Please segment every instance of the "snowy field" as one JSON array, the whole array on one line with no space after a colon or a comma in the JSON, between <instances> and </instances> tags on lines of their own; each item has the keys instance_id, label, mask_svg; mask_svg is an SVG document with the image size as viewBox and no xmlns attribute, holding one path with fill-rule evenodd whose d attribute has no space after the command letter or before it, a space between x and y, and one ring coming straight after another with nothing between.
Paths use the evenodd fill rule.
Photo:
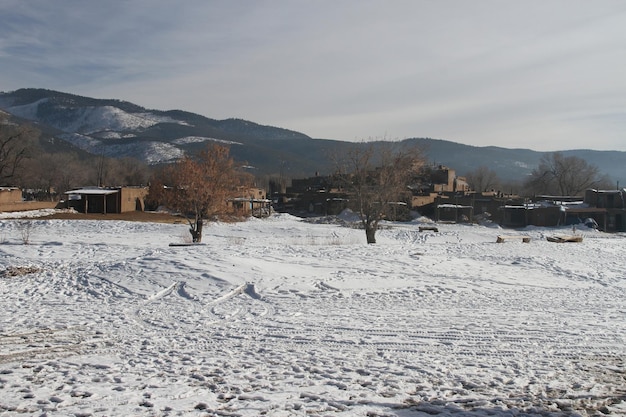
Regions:
<instances>
[{"instance_id":1,"label":"snowy field","mask_svg":"<svg viewBox=\"0 0 626 417\"><path fill-rule=\"evenodd\" d=\"M187 225L104 221L34 219L24 245L24 220L0 219L0 416L400 416L565 416L626 415L626 236L581 229L583 243L550 243L545 237L572 231L535 228L515 231L483 226L438 224L439 232L417 230L420 223L388 224L377 233L377 245L365 245L365 233L338 222L317 223L279 214L269 219L206 226L203 246L168 246L187 239ZM517 239L496 244L498 234L530 235L530 244Z\"/></svg>"}]
</instances>

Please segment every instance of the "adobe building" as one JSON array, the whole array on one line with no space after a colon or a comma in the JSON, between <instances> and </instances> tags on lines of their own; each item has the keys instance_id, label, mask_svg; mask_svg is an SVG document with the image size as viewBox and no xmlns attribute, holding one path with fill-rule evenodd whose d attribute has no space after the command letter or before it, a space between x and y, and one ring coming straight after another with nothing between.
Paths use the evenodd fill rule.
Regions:
<instances>
[{"instance_id":1,"label":"adobe building","mask_svg":"<svg viewBox=\"0 0 626 417\"><path fill-rule=\"evenodd\" d=\"M287 187L285 194L271 196L274 200L273 206L276 211L283 212L288 212L303 216L308 216L331 215L338 214L346 208L349 201L346 194L336 182L332 176L320 176L316 174L314 177L302 179L293 179L290 187Z\"/></svg>"},{"instance_id":2,"label":"adobe building","mask_svg":"<svg viewBox=\"0 0 626 417\"><path fill-rule=\"evenodd\" d=\"M235 212L244 215L251 215L255 217L268 217L271 213L271 200L266 198L266 191L260 188L248 187L241 187L238 191L237 197L230 200L229 203Z\"/></svg>"},{"instance_id":3,"label":"adobe building","mask_svg":"<svg viewBox=\"0 0 626 417\"><path fill-rule=\"evenodd\" d=\"M23 196L23 191L17 187L0 187L0 212L12 212L32 210L49 209L55 208L57 206L57 202L49 201L24 201Z\"/></svg>"},{"instance_id":4,"label":"adobe building","mask_svg":"<svg viewBox=\"0 0 626 417\"><path fill-rule=\"evenodd\" d=\"M66 208L74 208L76 211L84 213L121 213L145 210L145 198L148 193L148 187L90 187L67 191L65 194L67 195Z\"/></svg>"},{"instance_id":5,"label":"adobe building","mask_svg":"<svg viewBox=\"0 0 626 417\"><path fill-rule=\"evenodd\" d=\"M0 205L18 203L22 201L22 190L16 187L0 187Z\"/></svg>"},{"instance_id":6,"label":"adobe building","mask_svg":"<svg viewBox=\"0 0 626 417\"><path fill-rule=\"evenodd\" d=\"M430 168L422 183L417 185L412 186L413 194L411 202L411 209L418 211L423 215L430 216L434 218L439 215L437 208L439 204L451 204L450 198L460 196L464 196L471 191L465 177L457 176L455 170L443 165L437 165Z\"/></svg>"},{"instance_id":7,"label":"adobe building","mask_svg":"<svg viewBox=\"0 0 626 417\"><path fill-rule=\"evenodd\" d=\"M595 208L599 215L601 211L604 216L598 215L598 217L592 216L603 230L611 232L622 232L626 231L626 188L614 190L603 190L589 189L585 191L584 202L590 206Z\"/></svg>"},{"instance_id":8,"label":"adobe building","mask_svg":"<svg viewBox=\"0 0 626 417\"><path fill-rule=\"evenodd\" d=\"M524 227L530 225L548 227L584 224L590 224L605 232L613 232L626 231L626 208L624 204L624 190L586 190L584 198L577 196L572 197L564 196L538 196L538 201L512 205L504 205L501 209L500 225L507 227Z\"/></svg>"},{"instance_id":9,"label":"adobe building","mask_svg":"<svg viewBox=\"0 0 626 417\"><path fill-rule=\"evenodd\" d=\"M439 193L446 193L469 192L470 188L465 178L456 175L456 171L448 167L439 164L435 169L432 170L431 175L432 192Z\"/></svg>"}]
</instances>

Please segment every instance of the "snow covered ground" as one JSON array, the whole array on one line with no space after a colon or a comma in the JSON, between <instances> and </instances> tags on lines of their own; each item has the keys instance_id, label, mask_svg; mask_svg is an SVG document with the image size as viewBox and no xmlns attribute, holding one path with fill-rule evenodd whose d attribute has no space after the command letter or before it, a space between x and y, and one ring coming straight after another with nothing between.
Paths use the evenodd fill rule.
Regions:
<instances>
[{"instance_id":1,"label":"snow covered ground","mask_svg":"<svg viewBox=\"0 0 626 417\"><path fill-rule=\"evenodd\" d=\"M626 271L624 267L625 236L583 229L583 243L550 243L545 237L564 230L534 228L516 232L482 226L438 224L439 232L417 230L419 223L389 224L377 233L378 244L366 246L364 232L340 222L317 223L277 214L269 219L206 226L203 246L168 246L186 239L187 225L83 220L0 220L0 416L27 415L66 416L499 416L557 416L626 415ZM496 244L498 234L522 234L532 237L530 244L517 239ZM24 245L26 221L33 223Z\"/></svg>"}]
</instances>

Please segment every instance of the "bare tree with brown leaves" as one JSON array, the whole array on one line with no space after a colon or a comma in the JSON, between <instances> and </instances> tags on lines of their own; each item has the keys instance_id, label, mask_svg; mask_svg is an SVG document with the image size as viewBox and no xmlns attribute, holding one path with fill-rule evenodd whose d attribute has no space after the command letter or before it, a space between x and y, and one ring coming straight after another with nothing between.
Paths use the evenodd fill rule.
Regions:
<instances>
[{"instance_id":1,"label":"bare tree with brown leaves","mask_svg":"<svg viewBox=\"0 0 626 417\"><path fill-rule=\"evenodd\" d=\"M237 170L234 160L230 157L228 148L217 144L212 144L195 157L189 156L184 157L174 164L168 166L154 178L151 184L149 199L163 205L185 216L189 222L192 241L198 244L202 239L202 232L204 220L222 214L229 214L228 200L235 196L239 186L248 184L249 176Z\"/></svg>"},{"instance_id":2,"label":"bare tree with brown leaves","mask_svg":"<svg viewBox=\"0 0 626 417\"><path fill-rule=\"evenodd\" d=\"M381 221L387 218L394 204L402 202L410 204L411 194L409 187L424 165L425 158L421 149L417 147L406 148L397 143L389 142L377 143L368 145L363 143L355 146L345 155L337 159L337 178L339 182L345 189L349 196L353 210L359 215L361 223L365 231L368 244L376 243L376 232Z\"/></svg>"}]
</instances>

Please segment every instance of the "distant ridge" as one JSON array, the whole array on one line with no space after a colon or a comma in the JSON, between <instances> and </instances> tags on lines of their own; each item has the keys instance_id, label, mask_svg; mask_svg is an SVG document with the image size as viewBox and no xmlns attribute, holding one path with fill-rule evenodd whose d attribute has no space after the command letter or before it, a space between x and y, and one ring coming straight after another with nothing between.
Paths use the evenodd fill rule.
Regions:
<instances>
[{"instance_id":1,"label":"distant ridge","mask_svg":"<svg viewBox=\"0 0 626 417\"><path fill-rule=\"evenodd\" d=\"M189 152L195 152L212 141L229 145L234 158L253 167L252 172L258 175L273 175L297 178L332 172L331 156L344 151L356 144L332 139L314 139L302 133L278 127L261 125L250 121L234 118L218 120L182 110L151 110L129 102L113 99L98 99L45 89L24 88L14 91L0 93L0 108L16 117L36 123L50 138L47 146L75 147L85 152L117 158L133 157L151 164L169 163ZM463 175L481 166L486 166L495 171L502 180L522 180L535 168L546 153L524 149L510 149L492 146L476 147L440 139L412 138L404 141L424 146L430 162L448 166L456 170L457 174ZM626 186L626 151L562 150L566 156L577 156L598 167L614 181Z\"/></svg>"}]
</instances>

